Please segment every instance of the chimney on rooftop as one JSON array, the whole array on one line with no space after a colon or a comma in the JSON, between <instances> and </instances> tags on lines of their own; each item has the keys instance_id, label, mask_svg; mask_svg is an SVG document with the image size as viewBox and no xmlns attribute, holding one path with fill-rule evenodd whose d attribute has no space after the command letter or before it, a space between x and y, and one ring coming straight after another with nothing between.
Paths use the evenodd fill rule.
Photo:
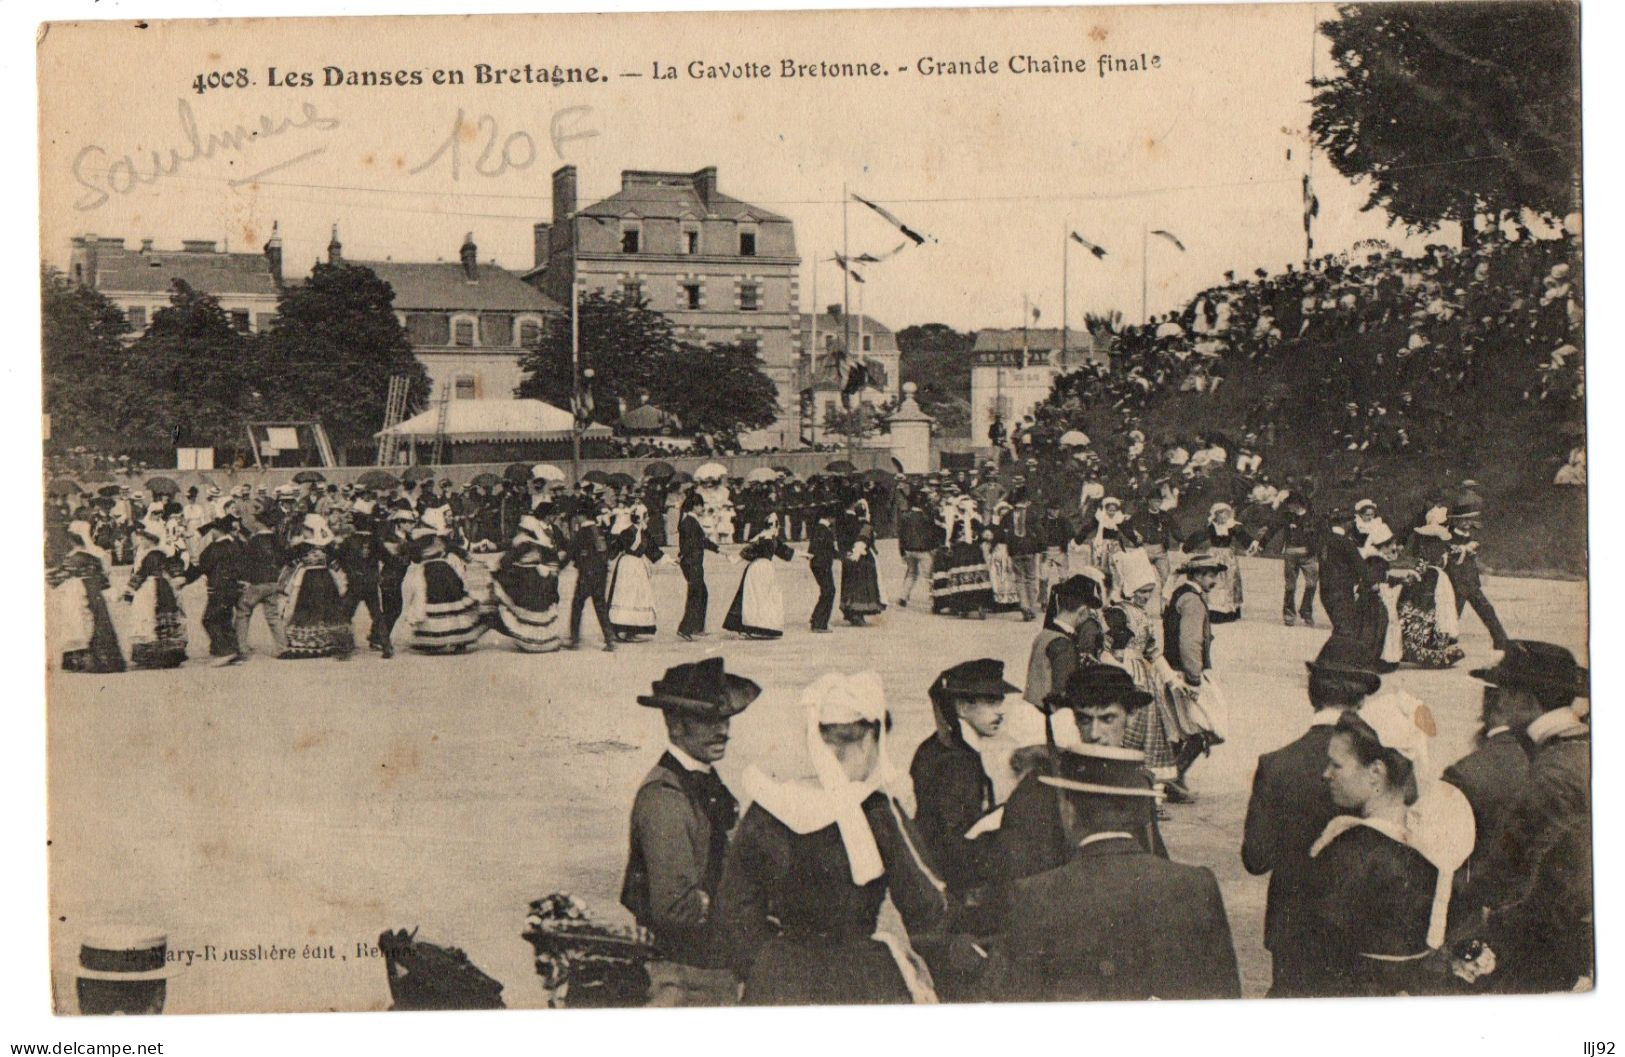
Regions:
<instances>
[{"instance_id":1,"label":"chimney on rooftop","mask_svg":"<svg viewBox=\"0 0 1625 1057\"><path fill-rule=\"evenodd\" d=\"M549 241L551 226L548 222L538 222L533 226L534 242L534 268L539 269L547 266L549 255Z\"/></svg>"},{"instance_id":2,"label":"chimney on rooftop","mask_svg":"<svg viewBox=\"0 0 1625 1057\"><path fill-rule=\"evenodd\" d=\"M838 303L827 306L827 314L837 319L842 316L842 305Z\"/></svg>"},{"instance_id":3,"label":"chimney on rooftop","mask_svg":"<svg viewBox=\"0 0 1625 1057\"><path fill-rule=\"evenodd\" d=\"M557 224L566 220L577 211L577 173L574 165L565 165L556 170L552 176L553 222Z\"/></svg>"},{"instance_id":4,"label":"chimney on rooftop","mask_svg":"<svg viewBox=\"0 0 1625 1057\"><path fill-rule=\"evenodd\" d=\"M153 238L143 238L141 241L141 248L140 253L147 254L153 252L154 242Z\"/></svg>"},{"instance_id":5,"label":"chimney on rooftop","mask_svg":"<svg viewBox=\"0 0 1625 1057\"><path fill-rule=\"evenodd\" d=\"M217 253L217 243L213 240L205 240L190 239L182 241L182 250L186 253Z\"/></svg>"},{"instance_id":6,"label":"chimney on rooftop","mask_svg":"<svg viewBox=\"0 0 1625 1057\"><path fill-rule=\"evenodd\" d=\"M473 240L472 232L468 232L459 252L462 266L467 281L473 282L478 280L478 268L477 247Z\"/></svg>"},{"instance_id":7,"label":"chimney on rooftop","mask_svg":"<svg viewBox=\"0 0 1625 1057\"><path fill-rule=\"evenodd\" d=\"M708 209L717 191L717 169L714 165L700 169L692 174L694 189Z\"/></svg>"},{"instance_id":8,"label":"chimney on rooftop","mask_svg":"<svg viewBox=\"0 0 1625 1057\"><path fill-rule=\"evenodd\" d=\"M270 237L264 245L263 249L273 281L279 288L283 285L283 247L279 232L279 226L277 221L273 221L273 227Z\"/></svg>"}]
</instances>

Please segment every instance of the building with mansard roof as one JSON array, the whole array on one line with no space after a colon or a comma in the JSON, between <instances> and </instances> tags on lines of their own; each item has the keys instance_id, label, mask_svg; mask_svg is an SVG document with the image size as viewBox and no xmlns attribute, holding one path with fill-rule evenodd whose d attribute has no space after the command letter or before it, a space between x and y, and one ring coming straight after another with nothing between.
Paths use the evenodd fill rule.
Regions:
<instances>
[{"instance_id":1,"label":"building with mansard roof","mask_svg":"<svg viewBox=\"0 0 1625 1057\"><path fill-rule=\"evenodd\" d=\"M553 174L552 220L534 225L535 265L524 278L568 311L573 281L580 291L636 296L671 320L679 338L699 344L741 344L755 349L779 392L780 418L771 426L740 438L748 446L795 447L801 439L801 345L797 277L799 263L792 221L780 214L721 193L714 166L692 172L622 171L620 191L583 207L578 206L577 171L567 164Z\"/></svg>"},{"instance_id":2,"label":"building with mansard roof","mask_svg":"<svg viewBox=\"0 0 1625 1057\"><path fill-rule=\"evenodd\" d=\"M129 248L124 239L87 234L71 238L69 278L102 293L125 313L132 328L131 340L145 330L155 312L169 305L174 281L180 279L196 290L214 297L242 332L266 331L275 317L282 283L282 241L275 225L262 252L226 252L213 240L183 240L180 251L156 249L153 238L141 238L138 249Z\"/></svg>"}]
</instances>

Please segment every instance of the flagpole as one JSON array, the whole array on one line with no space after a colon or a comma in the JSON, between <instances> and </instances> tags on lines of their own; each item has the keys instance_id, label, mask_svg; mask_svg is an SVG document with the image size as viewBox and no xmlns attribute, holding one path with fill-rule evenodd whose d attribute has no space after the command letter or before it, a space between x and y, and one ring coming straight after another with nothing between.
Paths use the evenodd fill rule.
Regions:
<instances>
[{"instance_id":1,"label":"flagpole","mask_svg":"<svg viewBox=\"0 0 1625 1057\"><path fill-rule=\"evenodd\" d=\"M808 391L816 393L816 380L819 366L818 361L818 322L820 307L818 302L817 281L819 260L815 252L811 259L812 277L812 305L810 343L811 347L807 354L804 382ZM817 401L814 395L812 406L813 428L803 431L803 436L810 435L815 444L821 432L817 419Z\"/></svg>"},{"instance_id":2,"label":"flagpole","mask_svg":"<svg viewBox=\"0 0 1625 1057\"><path fill-rule=\"evenodd\" d=\"M842 316L843 334L842 338L843 352L848 370L850 370L852 351L850 341L850 267L851 257L849 247L849 210L850 194L847 186L843 181L842 214L843 240L842 244L843 272L843 309ZM855 450L855 439L850 431L847 434L847 449L849 462ZM841 385L844 394L846 379L841 378Z\"/></svg>"},{"instance_id":3,"label":"flagpole","mask_svg":"<svg viewBox=\"0 0 1625 1057\"><path fill-rule=\"evenodd\" d=\"M579 487L582 439L581 418L582 405L580 363L579 290L579 278L572 266L571 285L571 355L572 379L572 488Z\"/></svg>"},{"instance_id":4,"label":"flagpole","mask_svg":"<svg viewBox=\"0 0 1625 1057\"><path fill-rule=\"evenodd\" d=\"M1064 221L1062 241L1063 257L1062 290L1061 367L1065 368L1068 362L1068 275L1069 253L1068 240L1069 218Z\"/></svg>"},{"instance_id":5,"label":"flagpole","mask_svg":"<svg viewBox=\"0 0 1625 1057\"><path fill-rule=\"evenodd\" d=\"M1148 226L1142 223L1142 327L1148 323L1148 302L1147 298L1148 280Z\"/></svg>"},{"instance_id":6,"label":"flagpole","mask_svg":"<svg viewBox=\"0 0 1625 1057\"><path fill-rule=\"evenodd\" d=\"M1312 174L1314 151L1313 133L1309 130L1303 203L1306 246L1305 264L1307 268L1313 257L1312 217L1309 211L1310 197L1312 193ZM1312 86L1316 76L1318 27L1315 21L1313 4L1311 6L1311 74L1310 81Z\"/></svg>"}]
</instances>

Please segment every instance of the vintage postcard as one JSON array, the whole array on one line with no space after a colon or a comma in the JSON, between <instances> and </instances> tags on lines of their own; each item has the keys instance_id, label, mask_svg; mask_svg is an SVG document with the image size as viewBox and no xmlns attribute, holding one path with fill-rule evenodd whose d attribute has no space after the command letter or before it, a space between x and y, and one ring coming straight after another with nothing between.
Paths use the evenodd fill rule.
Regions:
<instances>
[{"instance_id":1,"label":"vintage postcard","mask_svg":"<svg viewBox=\"0 0 1625 1057\"><path fill-rule=\"evenodd\" d=\"M50 22L38 34L49 838L50 980L59 1015L1580 993L1594 987L1579 5L1515 2Z\"/></svg>"}]
</instances>

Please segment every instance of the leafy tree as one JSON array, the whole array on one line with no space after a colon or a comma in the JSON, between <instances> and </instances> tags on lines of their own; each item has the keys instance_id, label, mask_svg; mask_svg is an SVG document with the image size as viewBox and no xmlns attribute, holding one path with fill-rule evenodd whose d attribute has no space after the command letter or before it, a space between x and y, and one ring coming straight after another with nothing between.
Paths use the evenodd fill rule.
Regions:
<instances>
[{"instance_id":1,"label":"leafy tree","mask_svg":"<svg viewBox=\"0 0 1625 1057\"><path fill-rule=\"evenodd\" d=\"M1343 5L1339 19L1322 23L1340 75L1314 81L1312 133L1340 174L1369 183L1367 209L1381 208L1414 231L1432 231L1445 219L1462 223L1464 241L1474 240L1476 217L1532 212L1558 218L1577 208L1580 147L1579 5L1541 0L1515 0L1503 3L1395 3Z\"/></svg>"},{"instance_id":2,"label":"leafy tree","mask_svg":"<svg viewBox=\"0 0 1625 1057\"><path fill-rule=\"evenodd\" d=\"M154 313L146 332L131 345L126 363L127 381L133 380L145 407L127 407L120 432L126 430L174 445L229 445L242 439L243 425L253 401L257 341L237 329L215 298L177 279L173 282L170 305Z\"/></svg>"},{"instance_id":3,"label":"leafy tree","mask_svg":"<svg viewBox=\"0 0 1625 1057\"><path fill-rule=\"evenodd\" d=\"M143 402L132 398L131 386L141 381L126 368L127 350L121 340L130 330L126 316L113 302L95 290L72 281L55 268L42 264L41 277L43 410L51 416L53 438L70 444L100 441L118 432L126 407Z\"/></svg>"},{"instance_id":4,"label":"leafy tree","mask_svg":"<svg viewBox=\"0 0 1625 1057\"><path fill-rule=\"evenodd\" d=\"M959 332L940 322L903 327L896 335L900 356L901 382L913 382L917 385L916 398L922 409L936 419L939 426L946 434L968 429L971 367L971 351L975 342L975 332Z\"/></svg>"},{"instance_id":5,"label":"leafy tree","mask_svg":"<svg viewBox=\"0 0 1625 1057\"><path fill-rule=\"evenodd\" d=\"M265 340L261 393L265 401L263 413L271 417L320 420L336 447L373 444L373 434L382 427L390 377L399 373L410 377L409 408L422 407L430 394L430 381L395 314L393 288L364 265L318 262L304 284L286 288L279 299L278 316Z\"/></svg>"},{"instance_id":6,"label":"leafy tree","mask_svg":"<svg viewBox=\"0 0 1625 1057\"><path fill-rule=\"evenodd\" d=\"M764 373L762 360L755 350L738 345L712 343L704 348L683 342L655 362L656 379L650 391L653 404L677 416L686 432L731 433L769 426L778 416L778 391L774 382Z\"/></svg>"}]
</instances>

